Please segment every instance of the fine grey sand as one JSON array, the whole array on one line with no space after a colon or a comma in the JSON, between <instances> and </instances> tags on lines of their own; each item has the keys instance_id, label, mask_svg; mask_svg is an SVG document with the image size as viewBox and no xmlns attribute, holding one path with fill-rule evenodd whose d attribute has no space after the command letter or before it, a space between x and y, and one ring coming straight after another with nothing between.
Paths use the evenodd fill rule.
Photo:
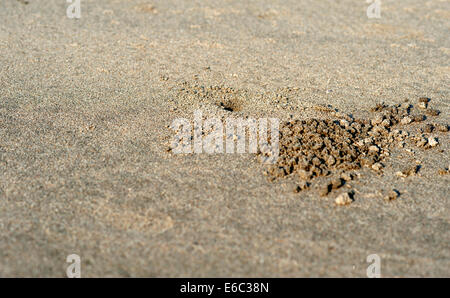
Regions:
<instances>
[{"instance_id":1,"label":"fine grey sand","mask_svg":"<svg viewBox=\"0 0 450 298\"><path fill-rule=\"evenodd\" d=\"M335 206L335 195L320 196L313 185L309 191L293 192L296 182L289 178L270 181L264 174L264 167L253 154L173 154L166 149L174 133L167 127L177 118L193 119L194 110L202 110L205 116L301 119L331 117L324 106L364 119L370 117L369 109L382 102L391 105L408 102L417 106L419 97L430 97L429 106L441 112L426 123L450 124L450 1L382 0L380 19L369 19L365 13L369 4L363 0L319 1L315 0L207 1L154 0L81 0L81 19L71 19L66 16L67 1L45 0L13 1L0 0L0 277L66 277L66 256L77 253L81 258L81 277L366 277L367 255L380 255L382 277L450 277L450 175L441 172L449 166L449 133L436 134L440 145L429 149L417 148L392 150L382 174L363 168L358 179L351 184L356 200L347 206ZM419 162L419 174L401 178L395 173ZM198 88L220 85L221 89L206 96L198 95ZM383 199L395 188L401 195L391 202ZM234 106L229 112L220 105L221 95ZM411 124L409 131L416 133L424 126Z\"/></svg>"}]
</instances>

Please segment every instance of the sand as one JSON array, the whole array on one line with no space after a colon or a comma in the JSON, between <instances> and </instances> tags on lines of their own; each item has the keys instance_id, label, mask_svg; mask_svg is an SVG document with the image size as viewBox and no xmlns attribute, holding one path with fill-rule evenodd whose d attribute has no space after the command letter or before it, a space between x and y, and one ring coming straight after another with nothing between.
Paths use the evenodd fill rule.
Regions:
<instances>
[{"instance_id":1,"label":"sand","mask_svg":"<svg viewBox=\"0 0 450 298\"><path fill-rule=\"evenodd\" d=\"M80 255L82 277L316 277L366 277L367 255L378 254L381 259L381 274L385 277L450 277L450 175L444 174L449 165L449 133L440 135L438 147L392 150L381 173L363 168L352 185L354 202L337 207L334 194L321 197L314 187L294 193L298 181L288 178L270 182L256 156L249 154L173 154L166 149L174 133L167 127L177 118L193 119L194 111L200 109L205 116L230 117L275 117L281 120L317 118L329 119L329 106L360 119L368 118L370 108L382 102L391 105L409 102L416 104L421 96L431 98L430 106L441 112L431 123L450 124L450 64L450 5L448 1L382 1L381 19L367 19L365 1L262 0L258 1L156 1L82 0L81 19L68 19L65 1L2 1L0 12L0 277L25 276L66 277L67 255ZM394 174L418 163L422 167L416 175L401 177ZM395 189L401 194L393 200L384 200ZM411 125L411 131L419 133L420 126Z\"/></svg>"}]
</instances>

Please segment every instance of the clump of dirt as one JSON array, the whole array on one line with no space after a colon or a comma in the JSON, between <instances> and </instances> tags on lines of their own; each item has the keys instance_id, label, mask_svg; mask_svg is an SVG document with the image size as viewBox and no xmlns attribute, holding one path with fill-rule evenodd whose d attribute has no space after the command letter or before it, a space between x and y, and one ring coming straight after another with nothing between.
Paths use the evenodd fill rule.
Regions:
<instances>
[{"instance_id":1,"label":"clump of dirt","mask_svg":"<svg viewBox=\"0 0 450 298\"><path fill-rule=\"evenodd\" d=\"M357 170L364 166L372 166L382 161L388 154L388 148L394 139L399 140L403 139L401 132L392 132L391 127L399 123L405 117L409 115L408 107L395 106L389 107L384 106L375 108L378 113L372 120L346 118L332 120L324 119L296 120L285 122L280 129L280 152L277 164L268 170L268 174L274 178L280 178L295 173L299 175L302 179L309 180L316 177L328 175L335 171Z\"/></svg>"},{"instance_id":2,"label":"clump of dirt","mask_svg":"<svg viewBox=\"0 0 450 298\"><path fill-rule=\"evenodd\" d=\"M396 126L422 122L427 119L422 110L414 115L412 105L405 103L396 105L388 106L384 104L380 104L370 110L374 115L369 119L355 119L350 115L340 115L340 119L323 119L291 120L283 123L280 128L279 157L276 164L270 166L266 172L271 181L293 175L298 177L302 184L296 188L296 192L306 189L303 185L310 185L310 181L322 176L334 176L338 173L340 178L334 178L318 189L321 196L326 196L333 190L342 187L348 179L350 171L356 171L364 167L368 167L377 172L382 172L384 159L390 155L390 149L394 147L403 148L407 141L416 146L428 149L439 145L438 139L426 134L414 135L396 128ZM421 132L430 132L435 131L427 124ZM439 131L446 131L447 125L440 125ZM419 172L416 166L410 174ZM263 159L265 154L260 153ZM423 103L424 99L418 101Z\"/></svg>"}]
</instances>

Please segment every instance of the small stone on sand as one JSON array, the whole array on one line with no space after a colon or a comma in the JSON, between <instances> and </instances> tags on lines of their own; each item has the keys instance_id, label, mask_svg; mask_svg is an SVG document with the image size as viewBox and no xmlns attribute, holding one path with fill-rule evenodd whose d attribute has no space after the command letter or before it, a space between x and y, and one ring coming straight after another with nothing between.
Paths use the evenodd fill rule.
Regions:
<instances>
[{"instance_id":1,"label":"small stone on sand","mask_svg":"<svg viewBox=\"0 0 450 298\"><path fill-rule=\"evenodd\" d=\"M398 198L400 195L399 191L398 191L394 189L392 190L391 190L385 198L386 201L392 201Z\"/></svg>"},{"instance_id":2,"label":"small stone on sand","mask_svg":"<svg viewBox=\"0 0 450 298\"><path fill-rule=\"evenodd\" d=\"M339 206L349 205L350 204L354 201L351 196L349 192L347 192L340 194L335 200L335 204Z\"/></svg>"}]
</instances>

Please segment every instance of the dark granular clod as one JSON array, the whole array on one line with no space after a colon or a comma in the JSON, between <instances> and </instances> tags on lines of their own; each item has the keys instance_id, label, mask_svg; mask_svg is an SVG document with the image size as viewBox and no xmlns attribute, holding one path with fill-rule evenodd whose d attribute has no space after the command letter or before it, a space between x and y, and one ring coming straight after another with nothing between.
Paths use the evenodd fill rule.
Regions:
<instances>
[{"instance_id":1,"label":"dark granular clod","mask_svg":"<svg viewBox=\"0 0 450 298\"><path fill-rule=\"evenodd\" d=\"M439 141L436 137L424 134L418 135L411 134L404 130L396 129L397 124L406 125L424 121L428 118L422 114L411 115L412 105L403 103L391 106L380 104L370 110L375 114L367 119L356 119L352 117L338 117L334 115L337 119L322 119L290 120L281 124L279 137L279 155L276 164L269 166L267 173L270 179L274 180L288 176L296 176L302 181L309 181L312 183L314 179L323 176L331 176L328 182L316 188L320 196L326 196L334 190L338 189L355 178L354 173L364 167L369 168L380 174L385 166L383 160L389 156L391 148L404 148L406 143L414 143L418 146L427 149L439 145ZM431 133L448 131L448 126L443 124L427 124L421 128L422 133ZM406 177L417 174L420 169L420 164L395 174L400 177ZM393 200L399 196L399 191L392 190L388 196L388 200ZM307 185L303 184L297 185L296 192L309 188L309 182ZM426 100L420 100L423 104ZM264 159L264 153L260 153Z\"/></svg>"},{"instance_id":2,"label":"dark granular clod","mask_svg":"<svg viewBox=\"0 0 450 298\"><path fill-rule=\"evenodd\" d=\"M269 176L279 178L293 174L304 180L311 180L317 177L330 175L336 172L343 172L360 169L364 166L378 170L382 168L381 160L389 155L389 147L395 140L391 129L409 114L409 107L400 105L388 106L383 104L373 108L377 113L373 119L337 119L333 120L325 119L291 120L283 123L280 129L280 152L277 164L273 165L268 171ZM333 187L333 182L331 188L335 188L338 184L336 180ZM399 138L398 133L394 136Z\"/></svg>"}]
</instances>

